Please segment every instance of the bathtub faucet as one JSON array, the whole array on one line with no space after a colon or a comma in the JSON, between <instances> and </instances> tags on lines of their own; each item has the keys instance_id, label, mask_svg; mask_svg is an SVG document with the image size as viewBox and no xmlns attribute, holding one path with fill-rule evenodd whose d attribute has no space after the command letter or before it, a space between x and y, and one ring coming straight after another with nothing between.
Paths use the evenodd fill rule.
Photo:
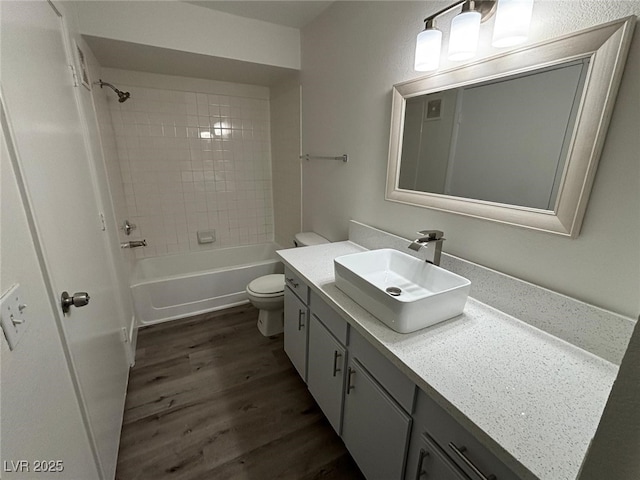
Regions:
<instances>
[{"instance_id":1,"label":"bathtub faucet","mask_svg":"<svg viewBox=\"0 0 640 480\"><path fill-rule=\"evenodd\" d=\"M445 239L443 236L443 232L438 230L423 230L416 233L423 236L413 241L407 248L417 251L431 243L435 243L433 257L433 261L425 260L438 266L440 263L442 248L442 244Z\"/></svg>"},{"instance_id":2,"label":"bathtub faucet","mask_svg":"<svg viewBox=\"0 0 640 480\"><path fill-rule=\"evenodd\" d=\"M142 240L134 240L127 242L121 243L121 248L130 248L143 247L147 246L146 238Z\"/></svg>"}]
</instances>

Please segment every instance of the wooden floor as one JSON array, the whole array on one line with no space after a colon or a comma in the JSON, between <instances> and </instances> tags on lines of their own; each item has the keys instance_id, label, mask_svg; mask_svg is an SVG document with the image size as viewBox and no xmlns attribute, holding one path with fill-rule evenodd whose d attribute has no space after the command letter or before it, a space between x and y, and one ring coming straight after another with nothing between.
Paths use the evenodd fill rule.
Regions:
<instances>
[{"instance_id":1,"label":"wooden floor","mask_svg":"<svg viewBox=\"0 0 640 480\"><path fill-rule=\"evenodd\" d=\"M257 310L247 305L186 320L170 322L142 329L139 333L135 367L131 370L116 476L118 480L161 479L254 480L285 479L303 480L320 479L363 479L341 441L324 417L284 352L282 335L267 339L256 330Z\"/></svg>"}]
</instances>

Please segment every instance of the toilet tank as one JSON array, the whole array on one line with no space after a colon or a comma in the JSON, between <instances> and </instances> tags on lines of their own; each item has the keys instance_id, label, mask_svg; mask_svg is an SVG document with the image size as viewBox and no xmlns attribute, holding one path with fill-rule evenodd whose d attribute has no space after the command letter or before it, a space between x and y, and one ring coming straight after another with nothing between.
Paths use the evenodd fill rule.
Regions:
<instances>
[{"instance_id":1,"label":"toilet tank","mask_svg":"<svg viewBox=\"0 0 640 480\"><path fill-rule=\"evenodd\" d=\"M329 240L314 232L298 232L294 237L294 243L296 247L300 247L330 243Z\"/></svg>"}]
</instances>

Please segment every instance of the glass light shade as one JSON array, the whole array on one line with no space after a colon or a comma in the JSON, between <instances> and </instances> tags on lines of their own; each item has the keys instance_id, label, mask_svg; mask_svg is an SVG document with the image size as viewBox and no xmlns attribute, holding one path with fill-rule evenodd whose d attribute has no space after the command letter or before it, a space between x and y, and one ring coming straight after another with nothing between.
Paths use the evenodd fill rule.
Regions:
<instances>
[{"instance_id":1,"label":"glass light shade","mask_svg":"<svg viewBox=\"0 0 640 480\"><path fill-rule=\"evenodd\" d=\"M417 37L414 69L417 71L431 71L435 70L439 67L442 38L442 33L440 30L429 28L419 33Z\"/></svg>"},{"instance_id":2,"label":"glass light shade","mask_svg":"<svg viewBox=\"0 0 640 480\"><path fill-rule=\"evenodd\" d=\"M459 61L468 59L474 56L477 50L479 36L481 19L481 13L474 11L467 11L459 14L452 20L448 54L449 59L455 61Z\"/></svg>"},{"instance_id":3,"label":"glass light shade","mask_svg":"<svg viewBox=\"0 0 640 480\"><path fill-rule=\"evenodd\" d=\"M527 40L531 20L534 0L499 0L497 8L496 17L493 33L492 46L499 48L503 48L512 46L523 42Z\"/></svg>"}]
</instances>

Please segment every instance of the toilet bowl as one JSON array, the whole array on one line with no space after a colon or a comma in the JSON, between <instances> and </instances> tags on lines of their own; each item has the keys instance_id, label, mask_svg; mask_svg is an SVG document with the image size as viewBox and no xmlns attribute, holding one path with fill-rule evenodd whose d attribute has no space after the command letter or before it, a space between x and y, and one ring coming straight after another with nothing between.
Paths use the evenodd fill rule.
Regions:
<instances>
[{"instance_id":1,"label":"toilet bowl","mask_svg":"<svg viewBox=\"0 0 640 480\"><path fill-rule=\"evenodd\" d=\"M259 277L250 282L246 288L246 292L251 303L259 310L258 323L258 330L265 336L271 336L282 332L283 326L283 322L284 274L271 274Z\"/></svg>"},{"instance_id":2,"label":"toilet bowl","mask_svg":"<svg viewBox=\"0 0 640 480\"><path fill-rule=\"evenodd\" d=\"M247 285L246 292L250 302L259 310L258 323L258 329L265 336L271 336L282 333L284 328L284 294L285 280L283 274L271 274L256 278ZM302 232L295 235L294 243L296 247L324 244L330 241L314 232Z\"/></svg>"}]
</instances>

